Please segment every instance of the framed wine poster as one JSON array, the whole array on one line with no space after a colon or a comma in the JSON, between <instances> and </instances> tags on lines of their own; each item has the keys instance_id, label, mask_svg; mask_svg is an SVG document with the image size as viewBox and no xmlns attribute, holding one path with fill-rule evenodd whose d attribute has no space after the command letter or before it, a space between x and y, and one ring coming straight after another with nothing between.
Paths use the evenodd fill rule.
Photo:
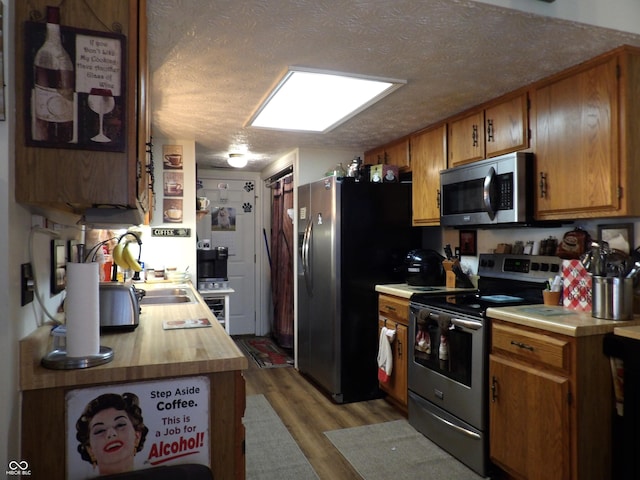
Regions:
<instances>
[{"instance_id":1,"label":"framed wine poster","mask_svg":"<svg viewBox=\"0 0 640 480\"><path fill-rule=\"evenodd\" d=\"M29 86L26 90L26 143L30 146L123 152L126 144L125 83L125 39L124 35L107 32L98 32L60 26L57 7L48 7L46 23L26 22L25 78Z\"/></svg>"}]
</instances>

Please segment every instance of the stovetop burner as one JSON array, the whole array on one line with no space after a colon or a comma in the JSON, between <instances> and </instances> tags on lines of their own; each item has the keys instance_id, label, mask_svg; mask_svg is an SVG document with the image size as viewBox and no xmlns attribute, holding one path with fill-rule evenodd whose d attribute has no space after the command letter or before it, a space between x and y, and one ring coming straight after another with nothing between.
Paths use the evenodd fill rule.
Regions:
<instances>
[{"instance_id":1,"label":"stovetop burner","mask_svg":"<svg viewBox=\"0 0 640 480\"><path fill-rule=\"evenodd\" d=\"M469 293L449 293L441 295L427 294L414 294L411 298L411 302L418 305L435 307L446 310L482 317L487 308L519 305L538 304L543 304L542 292L548 279L560 273L562 260L558 257L552 256L537 256L502 254L480 254L478 272L480 277L477 292Z\"/></svg>"}]
</instances>

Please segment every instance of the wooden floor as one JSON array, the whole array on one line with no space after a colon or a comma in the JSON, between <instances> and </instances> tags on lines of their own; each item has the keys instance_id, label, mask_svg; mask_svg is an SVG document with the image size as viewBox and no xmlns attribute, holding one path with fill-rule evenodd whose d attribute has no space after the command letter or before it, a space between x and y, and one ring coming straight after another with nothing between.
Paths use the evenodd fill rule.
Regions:
<instances>
[{"instance_id":1,"label":"wooden floor","mask_svg":"<svg viewBox=\"0 0 640 480\"><path fill-rule=\"evenodd\" d=\"M321 479L358 480L362 478L340 454L322 432L333 430L378 423L404 418L402 414L383 399L339 405L334 403L310 383L293 367L264 369L258 368L253 361L249 359L249 369L245 371L246 389L247 395L262 394L266 397L300 447Z\"/></svg>"}]
</instances>

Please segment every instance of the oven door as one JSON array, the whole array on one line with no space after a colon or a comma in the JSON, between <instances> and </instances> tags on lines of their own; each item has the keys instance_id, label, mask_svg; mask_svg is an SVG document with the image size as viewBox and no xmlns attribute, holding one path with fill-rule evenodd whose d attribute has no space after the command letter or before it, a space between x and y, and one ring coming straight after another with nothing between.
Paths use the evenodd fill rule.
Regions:
<instances>
[{"instance_id":1,"label":"oven door","mask_svg":"<svg viewBox=\"0 0 640 480\"><path fill-rule=\"evenodd\" d=\"M486 349L487 345L486 330L480 317L467 316L424 305L412 303L410 307L410 324L409 341L413 343L410 348L408 379L408 389L421 397L478 429L484 430L486 421L486 397L484 393L487 385L486 373Z\"/></svg>"}]
</instances>

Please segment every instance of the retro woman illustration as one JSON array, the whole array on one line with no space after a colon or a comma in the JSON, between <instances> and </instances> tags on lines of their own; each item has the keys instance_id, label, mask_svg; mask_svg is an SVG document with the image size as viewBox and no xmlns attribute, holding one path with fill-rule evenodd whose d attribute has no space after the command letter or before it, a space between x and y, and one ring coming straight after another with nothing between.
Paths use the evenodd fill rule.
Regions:
<instances>
[{"instance_id":1,"label":"retro woman illustration","mask_svg":"<svg viewBox=\"0 0 640 480\"><path fill-rule=\"evenodd\" d=\"M138 397L132 393L117 394L109 393L98 396L88 403L76 423L76 438L79 443L77 449L83 460L90 462L101 475L130 471L134 469L134 456L143 448L148 429L144 424Z\"/></svg>"}]
</instances>

